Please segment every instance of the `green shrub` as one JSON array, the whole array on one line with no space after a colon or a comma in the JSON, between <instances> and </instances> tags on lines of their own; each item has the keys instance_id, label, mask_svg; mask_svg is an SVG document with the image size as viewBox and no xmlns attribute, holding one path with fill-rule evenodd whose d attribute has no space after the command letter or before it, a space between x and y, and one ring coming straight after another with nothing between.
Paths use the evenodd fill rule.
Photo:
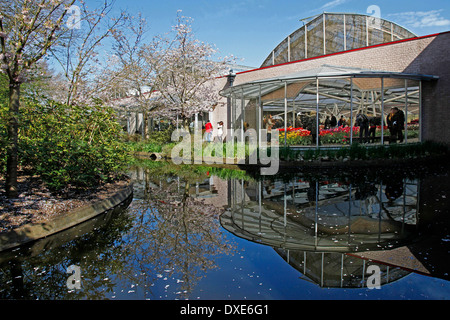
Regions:
<instances>
[{"instance_id":1,"label":"green shrub","mask_svg":"<svg viewBox=\"0 0 450 320\"><path fill-rule=\"evenodd\" d=\"M367 159L367 148L357 143L355 143L350 146L349 155L352 160L363 160Z\"/></svg>"},{"instance_id":2,"label":"green shrub","mask_svg":"<svg viewBox=\"0 0 450 320\"><path fill-rule=\"evenodd\" d=\"M310 149L306 150L303 154L303 159L306 161L315 160L315 150L313 149Z\"/></svg>"},{"instance_id":3,"label":"green shrub","mask_svg":"<svg viewBox=\"0 0 450 320\"><path fill-rule=\"evenodd\" d=\"M68 185L79 187L92 187L103 181L111 180L123 169L126 162L126 150L121 140L122 131L111 109L101 106L92 107L84 106L68 106L52 102L42 104L35 102L27 101L22 108L20 132L19 137L19 156L22 164L30 166L35 174L40 175L50 188L58 190Z\"/></svg>"},{"instance_id":4,"label":"green shrub","mask_svg":"<svg viewBox=\"0 0 450 320\"><path fill-rule=\"evenodd\" d=\"M131 142L127 143L128 148L131 153L136 152L157 153L161 152L162 150L163 145L161 145L154 143L144 141L140 141L138 142Z\"/></svg>"},{"instance_id":5,"label":"green shrub","mask_svg":"<svg viewBox=\"0 0 450 320\"><path fill-rule=\"evenodd\" d=\"M171 140L172 133L174 129L171 125L170 127L165 130L159 131L154 131L149 134L148 142L152 143L153 144L162 146L163 145L172 141Z\"/></svg>"},{"instance_id":6,"label":"green shrub","mask_svg":"<svg viewBox=\"0 0 450 320\"><path fill-rule=\"evenodd\" d=\"M129 152L133 153L135 152L158 153L162 153L164 146L169 144L172 145L171 140L171 136L173 131L173 127L170 127L165 130L161 131L155 131L149 134L149 138L145 140L142 140L140 135L129 135L124 137L124 142L125 141Z\"/></svg>"}]
</instances>

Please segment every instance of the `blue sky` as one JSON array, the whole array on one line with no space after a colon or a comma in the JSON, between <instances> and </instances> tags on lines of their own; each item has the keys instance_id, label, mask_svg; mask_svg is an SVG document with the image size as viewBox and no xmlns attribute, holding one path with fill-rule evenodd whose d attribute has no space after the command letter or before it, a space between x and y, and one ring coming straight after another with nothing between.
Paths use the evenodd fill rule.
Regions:
<instances>
[{"instance_id":1,"label":"blue sky","mask_svg":"<svg viewBox=\"0 0 450 320\"><path fill-rule=\"evenodd\" d=\"M183 15L193 18L193 29L197 38L201 40L215 45L223 56L231 54L240 59L239 63L258 68L271 51L288 35L303 25L300 19L324 12L344 12L367 13L368 7L374 5L380 8L381 18L393 21L405 27L420 36L450 30L450 0L402 0L398 1L390 0L317 0L313 1L293 0L183 0L162 0L157 1L133 0L116 0L115 7L134 13L141 12L148 22L150 28L149 35L161 34L170 30L175 21L177 10L182 10Z\"/></svg>"}]
</instances>

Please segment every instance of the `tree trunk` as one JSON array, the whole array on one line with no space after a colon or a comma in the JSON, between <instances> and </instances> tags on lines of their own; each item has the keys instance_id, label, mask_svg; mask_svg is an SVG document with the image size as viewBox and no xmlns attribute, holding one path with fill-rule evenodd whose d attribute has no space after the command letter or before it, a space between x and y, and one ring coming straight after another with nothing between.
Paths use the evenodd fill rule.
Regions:
<instances>
[{"instance_id":1,"label":"tree trunk","mask_svg":"<svg viewBox=\"0 0 450 320\"><path fill-rule=\"evenodd\" d=\"M6 187L6 194L8 198L13 198L17 197L18 193L18 185L17 181L18 171L18 123L20 100L20 83L10 83L9 104L8 136L7 157Z\"/></svg>"},{"instance_id":2,"label":"tree trunk","mask_svg":"<svg viewBox=\"0 0 450 320\"><path fill-rule=\"evenodd\" d=\"M143 111L142 109L143 115L142 133L142 136L143 140L149 139L147 138L149 137L148 130L148 115L146 111L145 112L145 108Z\"/></svg>"},{"instance_id":3,"label":"tree trunk","mask_svg":"<svg viewBox=\"0 0 450 320\"><path fill-rule=\"evenodd\" d=\"M182 121L183 126L186 131L189 132L190 132L190 124L189 120L191 120L187 118L183 118ZM195 124L194 127L195 129Z\"/></svg>"}]
</instances>

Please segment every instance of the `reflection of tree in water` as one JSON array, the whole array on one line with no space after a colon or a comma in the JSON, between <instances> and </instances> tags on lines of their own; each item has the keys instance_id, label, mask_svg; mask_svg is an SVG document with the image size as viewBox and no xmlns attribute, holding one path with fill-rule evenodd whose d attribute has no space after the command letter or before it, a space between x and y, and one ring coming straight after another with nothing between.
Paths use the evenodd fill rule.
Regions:
<instances>
[{"instance_id":1,"label":"reflection of tree in water","mask_svg":"<svg viewBox=\"0 0 450 320\"><path fill-rule=\"evenodd\" d=\"M134 201L125 213L118 214L106 224L96 228L90 227L72 240L70 236L62 235L63 242L54 241L45 245L34 254L30 254L31 249L22 249L14 253L0 265L0 299L43 299L47 300L90 299L104 299L118 294L119 287L125 284L134 284L135 289L142 289L151 292L152 286L160 285L157 279L173 278L177 284L170 283L170 289L179 292L178 298L187 297L207 271L217 267L214 260L217 255L231 253L232 249L223 236L218 219L223 210L193 197L188 194L191 184L175 179L165 179L153 184L153 188L148 188L145 199ZM70 275L65 272L70 265L78 265L81 270L81 290L69 290L66 285Z\"/></svg>"},{"instance_id":2,"label":"reflection of tree in water","mask_svg":"<svg viewBox=\"0 0 450 320\"><path fill-rule=\"evenodd\" d=\"M130 219L124 214L116 214L106 224L101 222L99 228L92 221L57 235L58 239L43 244L43 248L25 247L12 252L13 256L7 258L3 253L0 268L0 299L65 300L89 299L93 300L104 299L108 293L113 291L116 284L111 281L111 276L125 268L126 256L122 247L121 234L132 226ZM70 265L78 265L81 270L81 290L71 290L67 289L67 280L70 275L65 272ZM74 239L71 233L78 229L83 229L82 234ZM39 242L35 245L39 247Z\"/></svg>"},{"instance_id":3,"label":"reflection of tree in water","mask_svg":"<svg viewBox=\"0 0 450 320\"><path fill-rule=\"evenodd\" d=\"M197 283L204 275L205 271L216 268L214 257L218 255L230 253L231 247L224 239L217 219L223 210L212 205L206 204L202 201L189 196L190 183L181 184L179 180L166 179L153 184L154 188L147 188L147 199L135 200L129 210L135 221L135 225L129 235L126 248L129 253L129 266L128 270L139 271L142 279L138 282L153 286L158 278L177 278L177 292L182 296L187 297ZM133 276L127 273L128 277Z\"/></svg>"}]
</instances>

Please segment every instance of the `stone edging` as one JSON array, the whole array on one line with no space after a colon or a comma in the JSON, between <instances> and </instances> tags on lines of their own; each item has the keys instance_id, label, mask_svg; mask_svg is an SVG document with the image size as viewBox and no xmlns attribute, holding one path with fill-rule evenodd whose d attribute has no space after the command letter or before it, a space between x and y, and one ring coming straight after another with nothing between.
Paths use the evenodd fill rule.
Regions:
<instances>
[{"instance_id":1,"label":"stone edging","mask_svg":"<svg viewBox=\"0 0 450 320\"><path fill-rule=\"evenodd\" d=\"M31 223L12 230L0 233L0 252L17 247L21 245L41 239L70 228L87 221L119 205L133 195L133 184L131 183L127 186L106 199L78 208L70 212L64 213L49 221L38 223Z\"/></svg>"}]
</instances>

